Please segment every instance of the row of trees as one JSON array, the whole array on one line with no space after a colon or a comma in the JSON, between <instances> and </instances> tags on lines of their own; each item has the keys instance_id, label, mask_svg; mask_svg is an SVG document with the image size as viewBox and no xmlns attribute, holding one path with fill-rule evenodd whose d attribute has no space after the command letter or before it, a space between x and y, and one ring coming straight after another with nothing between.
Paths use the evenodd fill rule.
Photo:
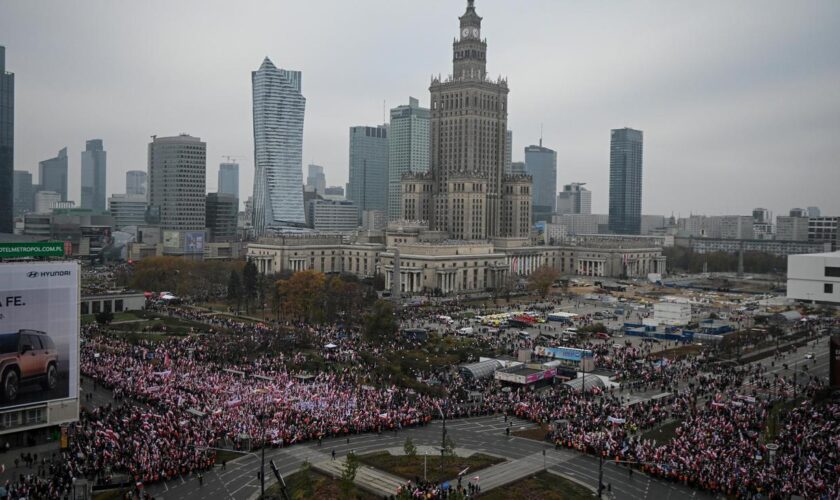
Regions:
<instances>
[{"instance_id":1,"label":"row of trees","mask_svg":"<svg viewBox=\"0 0 840 500\"><path fill-rule=\"evenodd\" d=\"M675 247L663 248L663 255L667 257L668 267L675 270L692 273L704 272L704 263L708 272L736 272L738 268L738 257L737 253L718 252L701 254L693 251L689 248ZM744 272L765 274L770 273L786 274L787 258L761 252L744 252Z\"/></svg>"},{"instance_id":2,"label":"row of trees","mask_svg":"<svg viewBox=\"0 0 840 500\"><path fill-rule=\"evenodd\" d=\"M241 273L245 265L244 261L218 261L196 260L170 256L161 256L143 259L135 264L130 276L126 278L130 287L146 291L169 291L183 297L190 297L200 300L212 300L218 298L224 298L229 275L233 272Z\"/></svg>"},{"instance_id":3,"label":"row of trees","mask_svg":"<svg viewBox=\"0 0 840 500\"><path fill-rule=\"evenodd\" d=\"M244 305L246 313L251 313L255 306L264 313L269 309L276 320L283 318L297 321L316 322L333 321L354 317L359 317L364 308L375 301L376 295L372 287L361 282L353 275L328 275L312 270L268 276L259 274L253 262L247 262L241 273L236 270L230 270L227 286L227 298L229 303L239 309Z\"/></svg>"}]
</instances>

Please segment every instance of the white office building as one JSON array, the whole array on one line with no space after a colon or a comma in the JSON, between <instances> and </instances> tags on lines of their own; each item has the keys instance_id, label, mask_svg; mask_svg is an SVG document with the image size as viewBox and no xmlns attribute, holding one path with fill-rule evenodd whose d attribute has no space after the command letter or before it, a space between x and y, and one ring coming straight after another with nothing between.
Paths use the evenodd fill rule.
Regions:
<instances>
[{"instance_id":1,"label":"white office building","mask_svg":"<svg viewBox=\"0 0 840 500\"><path fill-rule=\"evenodd\" d=\"M149 177L148 202L150 209L159 219L160 226L165 229L195 231L205 229L206 163L206 144L199 138L183 134L173 137L154 137L152 142L148 144L148 167Z\"/></svg>"},{"instance_id":2,"label":"white office building","mask_svg":"<svg viewBox=\"0 0 840 500\"><path fill-rule=\"evenodd\" d=\"M145 224L145 215L147 206L145 195L129 194L113 194L108 200L108 209L114 219L115 230L130 226L141 226Z\"/></svg>"},{"instance_id":3,"label":"white office building","mask_svg":"<svg viewBox=\"0 0 840 500\"><path fill-rule=\"evenodd\" d=\"M795 255L788 256L788 265L787 298L812 302L840 304L840 252L827 252L822 253Z\"/></svg>"},{"instance_id":4,"label":"white office building","mask_svg":"<svg viewBox=\"0 0 840 500\"><path fill-rule=\"evenodd\" d=\"M279 69L266 57L258 70L252 73L254 145L255 151L254 204L254 232L259 236L272 231L281 231L285 228L305 226L303 195L302 149L305 100L301 93L302 72Z\"/></svg>"}]
</instances>

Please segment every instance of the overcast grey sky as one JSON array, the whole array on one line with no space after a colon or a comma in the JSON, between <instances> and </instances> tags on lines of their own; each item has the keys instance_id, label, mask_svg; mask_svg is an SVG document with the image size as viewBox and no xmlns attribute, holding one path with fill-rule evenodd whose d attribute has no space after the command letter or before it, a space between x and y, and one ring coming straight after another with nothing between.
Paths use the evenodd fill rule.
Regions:
<instances>
[{"instance_id":1,"label":"overcast grey sky","mask_svg":"<svg viewBox=\"0 0 840 500\"><path fill-rule=\"evenodd\" d=\"M488 73L508 76L510 88L509 126L514 132L514 161L523 158L523 147L537 142L544 123L544 144L558 151L558 184L586 181L593 192L593 211L607 212L609 129L630 126L645 132L643 213L745 214L758 205L783 214L793 206L818 205L826 214L840 214L840 0L658 1L476 0L488 46ZM37 162L70 148L70 198L79 199L80 153L87 138L103 138L108 155L108 192L124 192L124 171L145 168L148 136L188 132L208 143L208 191L215 191L217 167L224 154L239 158L242 196L251 195L253 176L250 72L268 55L278 67L303 71L303 93L307 99L303 161L325 165L328 186L347 182L348 126L382 123L384 100L390 109L416 95L427 106L430 76L451 72L451 47L466 0L323 0L319 1L97 0L0 0L0 45L6 45L7 69L16 73L16 168L37 171Z\"/></svg>"}]
</instances>

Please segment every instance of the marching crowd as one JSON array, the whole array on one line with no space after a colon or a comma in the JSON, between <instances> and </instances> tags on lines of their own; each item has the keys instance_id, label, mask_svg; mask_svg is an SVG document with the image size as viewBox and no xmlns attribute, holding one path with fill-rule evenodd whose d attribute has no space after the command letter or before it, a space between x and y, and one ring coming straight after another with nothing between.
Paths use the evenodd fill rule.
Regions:
<instances>
[{"instance_id":1,"label":"marching crowd","mask_svg":"<svg viewBox=\"0 0 840 500\"><path fill-rule=\"evenodd\" d=\"M379 354L406 347L400 339L383 345L368 345L358 330L338 325L319 327L301 324L287 326L312 336L320 344L334 343L338 349L323 353L331 368L310 373L305 355L280 352L276 327L183 308L172 308L165 313L205 323L209 330L224 330L233 334L209 333L170 338L159 342L129 342L101 333L96 325L85 327L81 361L81 373L112 392L116 403L85 412L71 433L71 448L55 461L48 478L32 477L6 486L12 498L60 497L75 476L106 484L115 473L128 474L133 481L149 483L205 471L214 465L213 447L286 446L309 440L424 425L442 412L449 418L481 414L511 414L552 426L550 438L557 445L624 461L653 475L716 492L742 496L761 492L775 498L796 493L808 497L838 498L840 491L840 405L802 404L783 419L778 448L772 455L760 438L768 417L769 402L755 393L767 377L760 367L724 368L710 374L694 361L649 361L650 348L590 343L597 366L614 372L622 387L578 393L558 386L537 392L521 389L503 392L494 380L465 380L455 370L424 374L443 382L448 397L430 396L390 383L360 362L359 353ZM641 432L673 419L681 422L673 439L660 443L639 438ZM411 497L441 498L446 495L435 485L412 483L404 487ZM628 404L625 392L656 388L669 392L667 397ZM781 378L773 382L779 396L790 394L790 383ZM812 394L818 387L814 381L807 391ZM480 392L478 402L467 395Z\"/></svg>"}]
</instances>

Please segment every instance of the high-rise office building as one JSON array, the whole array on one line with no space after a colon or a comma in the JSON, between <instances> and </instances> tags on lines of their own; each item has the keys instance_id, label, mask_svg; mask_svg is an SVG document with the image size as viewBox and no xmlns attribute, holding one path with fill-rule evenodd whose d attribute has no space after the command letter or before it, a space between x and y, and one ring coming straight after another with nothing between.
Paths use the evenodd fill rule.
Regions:
<instances>
[{"instance_id":1,"label":"high-rise office building","mask_svg":"<svg viewBox=\"0 0 840 500\"><path fill-rule=\"evenodd\" d=\"M813 218L817 218L821 217L821 211L819 207L813 206L808 206L807 209L808 216Z\"/></svg>"},{"instance_id":2,"label":"high-rise office building","mask_svg":"<svg viewBox=\"0 0 840 500\"><path fill-rule=\"evenodd\" d=\"M752 212L753 222L756 224L763 224L770 223L772 219L771 215L769 210L765 208L755 208Z\"/></svg>"},{"instance_id":3,"label":"high-rise office building","mask_svg":"<svg viewBox=\"0 0 840 500\"><path fill-rule=\"evenodd\" d=\"M387 211L389 153L388 136L388 125L381 125L376 127L360 126L350 127L349 156L349 189L347 195L348 199L354 202L360 211L373 210Z\"/></svg>"},{"instance_id":4,"label":"high-rise office building","mask_svg":"<svg viewBox=\"0 0 840 500\"><path fill-rule=\"evenodd\" d=\"M239 202L237 197L231 194L225 193L208 193L206 197L206 222L210 241L215 242L230 242L236 240Z\"/></svg>"},{"instance_id":5,"label":"high-rise office building","mask_svg":"<svg viewBox=\"0 0 840 500\"><path fill-rule=\"evenodd\" d=\"M32 174L28 171L15 170L13 179L14 181L14 216L20 216L34 211L34 187L32 183Z\"/></svg>"},{"instance_id":6,"label":"high-rise office building","mask_svg":"<svg viewBox=\"0 0 840 500\"><path fill-rule=\"evenodd\" d=\"M308 167L308 171L306 185L307 189L317 194L322 196L326 194L326 181L323 167L315 164L310 164Z\"/></svg>"},{"instance_id":7,"label":"high-rise office building","mask_svg":"<svg viewBox=\"0 0 840 500\"><path fill-rule=\"evenodd\" d=\"M640 234L641 228L642 184L643 131L627 128L611 130L610 163L609 220L609 230L614 233L621 234Z\"/></svg>"},{"instance_id":8,"label":"high-rise office building","mask_svg":"<svg viewBox=\"0 0 840 500\"><path fill-rule=\"evenodd\" d=\"M35 192L34 204L35 202L35 213L40 214L49 214L57 205L61 203L61 194L53 191L42 191Z\"/></svg>"},{"instance_id":9,"label":"high-rise office building","mask_svg":"<svg viewBox=\"0 0 840 500\"><path fill-rule=\"evenodd\" d=\"M427 172L429 168L429 135L430 113L428 109L420 107L417 99L410 97L408 105L402 105L390 110L390 127L388 131L389 150L388 185L388 203L387 208L389 220L397 220L402 217L401 194L401 181L403 174L411 172Z\"/></svg>"},{"instance_id":10,"label":"high-rise office building","mask_svg":"<svg viewBox=\"0 0 840 500\"><path fill-rule=\"evenodd\" d=\"M526 176L505 176L508 112L507 99L509 91L506 79L490 80L486 72L487 45L481 34L481 18L476 12L473 0L469 0L466 11L459 19L459 36L453 44L453 71L448 79L433 77L430 87L430 170L428 174L406 174L402 183L404 218L427 217L432 230L447 232L452 239L483 240L498 238L523 238L529 236L531 213L531 179Z\"/></svg>"},{"instance_id":11,"label":"high-rise office building","mask_svg":"<svg viewBox=\"0 0 840 500\"><path fill-rule=\"evenodd\" d=\"M131 170L126 173L126 194L131 195L141 195L145 196L147 192L147 174L145 171L137 170Z\"/></svg>"},{"instance_id":12,"label":"high-rise office building","mask_svg":"<svg viewBox=\"0 0 840 500\"><path fill-rule=\"evenodd\" d=\"M183 134L175 137L154 137L148 148L148 170L149 174L148 203L151 211L160 218L160 226L165 229L191 231L203 231L206 227L205 218L206 168L206 144L196 137Z\"/></svg>"},{"instance_id":13,"label":"high-rise office building","mask_svg":"<svg viewBox=\"0 0 840 500\"><path fill-rule=\"evenodd\" d=\"M285 227L298 227L305 224L303 197L302 151L305 99L301 93L302 72L279 69L266 57L259 69L252 73L253 119L255 154L254 201L254 230L257 237L271 230L281 230Z\"/></svg>"},{"instance_id":14,"label":"high-rise office building","mask_svg":"<svg viewBox=\"0 0 840 500\"><path fill-rule=\"evenodd\" d=\"M103 143L101 139L86 140L86 149L81 154L81 208L90 209L97 211L105 211L106 207L106 153L103 147Z\"/></svg>"},{"instance_id":15,"label":"high-rise office building","mask_svg":"<svg viewBox=\"0 0 840 500\"><path fill-rule=\"evenodd\" d=\"M5 47L0 45L0 233L12 233L14 229L13 213L14 209L14 104L14 74L6 71L5 58Z\"/></svg>"},{"instance_id":16,"label":"high-rise office building","mask_svg":"<svg viewBox=\"0 0 840 500\"><path fill-rule=\"evenodd\" d=\"M344 187L340 186L330 186L325 188L325 195L329 196L344 197L345 195L345 191Z\"/></svg>"},{"instance_id":17,"label":"high-rise office building","mask_svg":"<svg viewBox=\"0 0 840 500\"><path fill-rule=\"evenodd\" d=\"M809 234L809 219L805 217L776 216L776 239L782 241L807 241Z\"/></svg>"},{"instance_id":18,"label":"high-rise office building","mask_svg":"<svg viewBox=\"0 0 840 500\"><path fill-rule=\"evenodd\" d=\"M310 212L309 217L315 230L322 232L348 232L355 231L359 226L359 221L360 217L358 209L354 202L347 200L340 201L328 200L319 200L315 199L308 202L307 210Z\"/></svg>"},{"instance_id":19,"label":"high-rise office building","mask_svg":"<svg viewBox=\"0 0 840 500\"><path fill-rule=\"evenodd\" d=\"M809 214L808 209L800 208L794 208L790 210L789 215L791 217L809 217Z\"/></svg>"},{"instance_id":20,"label":"high-rise office building","mask_svg":"<svg viewBox=\"0 0 840 500\"><path fill-rule=\"evenodd\" d=\"M39 162L39 189L43 191L50 191L59 193L61 197L61 201L67 201L68 197L68 163L67 148L62 148L56 157Z\"/></svg>"},{"instance_id":21,"label":"high-rise office building","mask_svg":"<svg viewBox=\"0 0 840 500\"><path fill-rule=\"evenodd\" d=\"M539 145L532 145L525 148L525 157L526 173L532 177L533 186L532 193L532 210L534 221L550 221L556 207L557 183L557 175L556 152L548 148L542 146L542 139Z\"/></svg>"},{"instance_id":22,"label":"high-rise office building","mask_svg":"<svg viewBox=\"0 0 840 500\"><path fill-rule=\"evenodd\" d=\"M235 198L239 199L239 163L222 163L219 165L218 178L218 193L233 195Z\"/></svg>"},{"instance_id":23,"label":"high-rise office building","mask_svg":"<svg viewBox=\"0 0 840 500\"><path fill-rule=\"evenodd\" d=\"M108 209L114 220L114 227L119 230L131 226L141 226L146 223L145 218L147 206L146 201L146 196L137 194L113 194L108 200Z\"/></svg>"},{"instance_id":24,"label":"high-rise office building","mask_svg":"<svg viewBox=\"0 0 840 500\"><path fill-rule=\"evenodd\" d=\"M572 183L564 186L562 191L557 195L556 209L555 213L562 215L569 214L591 214L591 191L583 187L586 183Z\"/></svg>"},{"instance_id":25,"label":"high-rise office building","mask_svg":"<svg viewBox=\"0 0 840 500\"><path fill-rule=\"evenodd\" d=\"M525 162L511 162L511 175L526 175L526 166Z\"/></svg>"}]
</instances>

